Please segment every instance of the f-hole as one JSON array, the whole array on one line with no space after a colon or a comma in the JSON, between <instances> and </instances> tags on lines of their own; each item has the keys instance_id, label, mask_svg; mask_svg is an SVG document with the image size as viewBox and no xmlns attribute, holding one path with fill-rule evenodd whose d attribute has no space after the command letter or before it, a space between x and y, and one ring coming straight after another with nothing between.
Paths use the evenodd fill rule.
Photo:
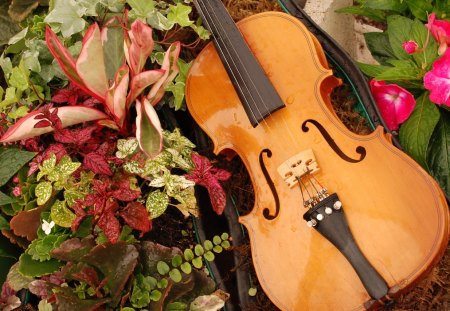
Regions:
<instances>
[{"instance_id":1,"label":"f-hole","mask_svg":"<svg viewBox=\"0 0 450 311\"><path fill-rule=\"evenodd\" d=\"M272 158L272 154L271 150L267 149L263 149L260 154L259 157L259 161L261 169L266 179L267 183L273 194L276 208L274 214L271 214L271 212L269 208L264 208L263 213L264 218L268 220L273 220L278 216L280 209L280 204L278 194L277 194L275 186L268 172L264 162L264 158L263 155L266 154L268 158Z\"/></svg>"},{"instance_id":2,"label":"f-hole","mask_svg":"<svg viewBox=\"0 0 450 311\"><path fill-rule=\"evenodd\" d=\"M307 119L309 120L304 121L302 125L302 128L303 132L308 132L309 130L307 123L311 123L316 126L322 135L336 154L344 160L351 163L356 163L360 162L365 158L366 154L366 149L362 146L358 146L355 151L360 155L360 159L354 159L346 155L339 147L334 140L322 125L317 121L312 119Z\"/></svg>"}]
</instances>

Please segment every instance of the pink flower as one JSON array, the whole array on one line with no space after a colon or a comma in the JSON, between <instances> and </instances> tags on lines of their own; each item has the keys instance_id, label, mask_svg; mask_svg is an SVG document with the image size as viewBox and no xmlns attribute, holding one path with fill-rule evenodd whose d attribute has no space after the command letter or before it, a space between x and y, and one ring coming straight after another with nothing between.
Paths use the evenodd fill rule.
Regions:
<instances>
[{"instance_id":1,"label":"pink flower","mask_svg":"<svg viewBox=\"0 0 450 311\"><path fill-rule=\"evenodd\" d=\"M403 43L402 42L402 46L406 53L411 54L417 52L418 44L414 41L411 40Z\"/></svg>"},{"instance_id":2,"label":"pink flower","mask_svg":"<svg viewBox=\"0 0 450 311\"><path fill-rule=\"evenodd\" d=\"M13 188L13 192L12 192L15 197L18 197L22 195L22 188L19 184L19 186L17 186Z\"/></svg>"},{"instance_id":3,"label":"pink flower","mask_svg":"<svg viewBox=\"0 0 450 311\"><path fill-rule=\"evenodd\" d=\"M450 106L450 49L447 49L443 56L438 59L434 62L432 66L432 70L428 71L424 76L424 84L425 88L431 91L430 98L431 101L437 104L445 104L446 106Z\"/></svg>"},{"instance_id":4,"label":"pink flower","mask_svg":"<svg viewBox=\"0 0 450 311\"><path fill-rule=\"evenodd\" d=\"M443 54L447 48L448 44L450 44L450 22L445 20L436 20L436 15L437 14L433 13L429 16L427 25L426 26L431 32L433 36L439 44L439 52L438 50L439 56Z\"/></svg>"},{"instance_id":5,"label":"pink flower","mask_svg":"<svg viewBox=\"0 0 450 311\"><path fill-rule=\"evenodd\" d=\"M410 115L414 109L415 105L415 100L412 94L403 88L395 84L391 84L387 85L384 81L377 81L373 79L370 83L371 90L380 112L386 124L390 130L396 130L399 128L399 124L403 123Z\"/></svg>"}]
</instances>

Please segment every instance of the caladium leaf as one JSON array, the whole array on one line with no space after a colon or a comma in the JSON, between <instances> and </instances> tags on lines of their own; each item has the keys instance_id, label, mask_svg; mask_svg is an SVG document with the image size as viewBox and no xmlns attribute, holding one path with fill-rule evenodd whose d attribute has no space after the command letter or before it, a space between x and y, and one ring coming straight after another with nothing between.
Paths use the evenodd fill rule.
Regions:
<instances>
[{"instance_id":1,"label":"caladium leaf","mask_svg":"<svg viewBox=\"0 0 450 311\"><path fill-rule=\"evenodd\" d=\"M159 118L155 110L148 100L144 99L143 104L138 99L136 102L137 117L136 118L136 137L139 143L140 148L147 156L151 158L157 155L161 151L162 147L162 130Z\"/></svg>"},{"instance_id":2,"label":"caladium leaf","mask_svg":"<svg viewBox=\"0 0 450 311\"><path fill-rule=\"evenodd\" d=\"M107 90L108 90L108 81L106 75L106 70L104 60L103 48L100 30L98 25L95 23L90 26L84 35L82 49L76 63L76 70L86 86L95 96L95 97L104 102Z\"/></svg>"},{"instance_id":3,"label":"caladium leaf","mask_svg":"<svg viewBox=\"0 0 450 311\"><path fill-rule=\"evenodd\" d=\"M129 70L128 66L124 65L117 71L115 78L114 84L109 89L107 93L106 100L106 104L110 112L112 113L117 124L121 127L123 126L125 120L127 105L127 94L129 82Z\"/></svg>"},{"instance_id":4,"label":"caladium leaf","mask_svg":"<svg viewBox=\"0 0 450 311\"><path fill-rule=\"evenodd\" d=\"M35 118L43 114L39 111L35 111L28 114L8 129L6 133L1 137L0 142L12 142L37 136L53 131L53 128L49 126L40 128L35 128L35 126L40 120ZM58 116L62 123L62 128L85 122L104 119L109 119L107 115L100 111L92 108L79 106L72 106L68 107L59 107L57 113ZM49 112L53 112L57 108L51 108Z\"/></svg>"},{"instance_id":5,"label":"caladium leaf","mask_svg":"<svg viewBox=\"0 0 450 311\"><path fill-rule=\"evenodd\" d=\"M164 75L153 85L147 97L147 98L153 106L163 97L165 90L165 86L175 78L179 71L177 62L181 47L179 42L174 42L169 48L166 53L162 64L161 69L165 71Z\"/></svg>"}]
</instances>

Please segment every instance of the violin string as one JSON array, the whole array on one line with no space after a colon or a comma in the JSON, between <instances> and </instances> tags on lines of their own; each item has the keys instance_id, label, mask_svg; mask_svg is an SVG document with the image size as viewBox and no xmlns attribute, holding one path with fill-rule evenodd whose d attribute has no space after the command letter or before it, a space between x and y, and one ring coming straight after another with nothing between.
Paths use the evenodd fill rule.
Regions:
<instances>
[{"instance_id":1,"label":"violin string","mask_svg":"<svg viewBox=\"0 0 450 311\"><path fill-rule=\"evenodd\" d=\"M223 41L222 37L218 36L215 36L217 50L224 56L222 59L229 68L231 68L229 61L230 60L236 68L243 68L248 77L248 73L243 65L242 67L242 61L234 46L231 44L227 46ZM295 138L284 117L281 115L282 126L288 130L286 131L289 135L290 140L298 147L298 142ZM235 83L234 86L239 89L240 92L243 92L243 88L244 86L254 103L256 103L255 97L244 82L242 87L239 83ZM207 9L203 10L199 4L197 7L197 9L201 10L201 13L211 19L211 15L208 11L212 11L217 21L218 18L214 11L216 10L205 8ZM217 26L212 24L205 18L204 23L211 29L215 29L219 34L218 27L222 27L219 22ZM226 57L226 52L230 56L231 54L229 50L228 46L232 49L241 65L238 67L235 62L233 57ZM235 74L239 75L241 81L245 81L242 78L242 73L238 70L234 71L230 70L231 74L236 82L237 80ZM270 125L268 123L265 118L262 118L262 122L265 126L268 132L273 132ZM256 92L262 104L265 105L264 101L260 93L258 92L256 86L255 88ZM299 179L303 186L307 192L310 199L312 198L305 184L301 180L301 176ZM222 28L221 31L229 42L230 40L227 33ZM256 109L258 114L262 117L261 111L258 108L258 104L255 104ZM281 146L277 149L280 151L284 151L286 149ZM291 170L287 163L283 162L284 166ZM255 116L255 112L250 108L251 113ZM275 139L275 143L279 146L279 141ZM251 79L250 80L254 87L255 86ZM206 8L207 3L203 3ZM200 1L196 1L197 3ZM300 185L300 189L302 188Z\"/></svg>"}]
</instances>

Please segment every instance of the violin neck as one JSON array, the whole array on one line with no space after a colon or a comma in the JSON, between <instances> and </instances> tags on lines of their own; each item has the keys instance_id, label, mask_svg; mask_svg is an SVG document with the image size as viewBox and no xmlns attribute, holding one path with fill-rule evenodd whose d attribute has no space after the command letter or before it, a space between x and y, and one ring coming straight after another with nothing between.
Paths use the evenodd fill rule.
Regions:
<instances>
[{"instance_id":1,"label":"violin neck","mask_svg":"<svg viewBox=\"0 0 450 311\"><path fill-rule=\"evenodd\" d=\"M255 127L265 118L277 110L285 106L275 89L251 51L249 47L223 4L220 0L194 0L194 3L202 19L205 26L212 34L214 44L225 68L243 105L247 115L253 127Z\"/></svg>"}]
</instances>

